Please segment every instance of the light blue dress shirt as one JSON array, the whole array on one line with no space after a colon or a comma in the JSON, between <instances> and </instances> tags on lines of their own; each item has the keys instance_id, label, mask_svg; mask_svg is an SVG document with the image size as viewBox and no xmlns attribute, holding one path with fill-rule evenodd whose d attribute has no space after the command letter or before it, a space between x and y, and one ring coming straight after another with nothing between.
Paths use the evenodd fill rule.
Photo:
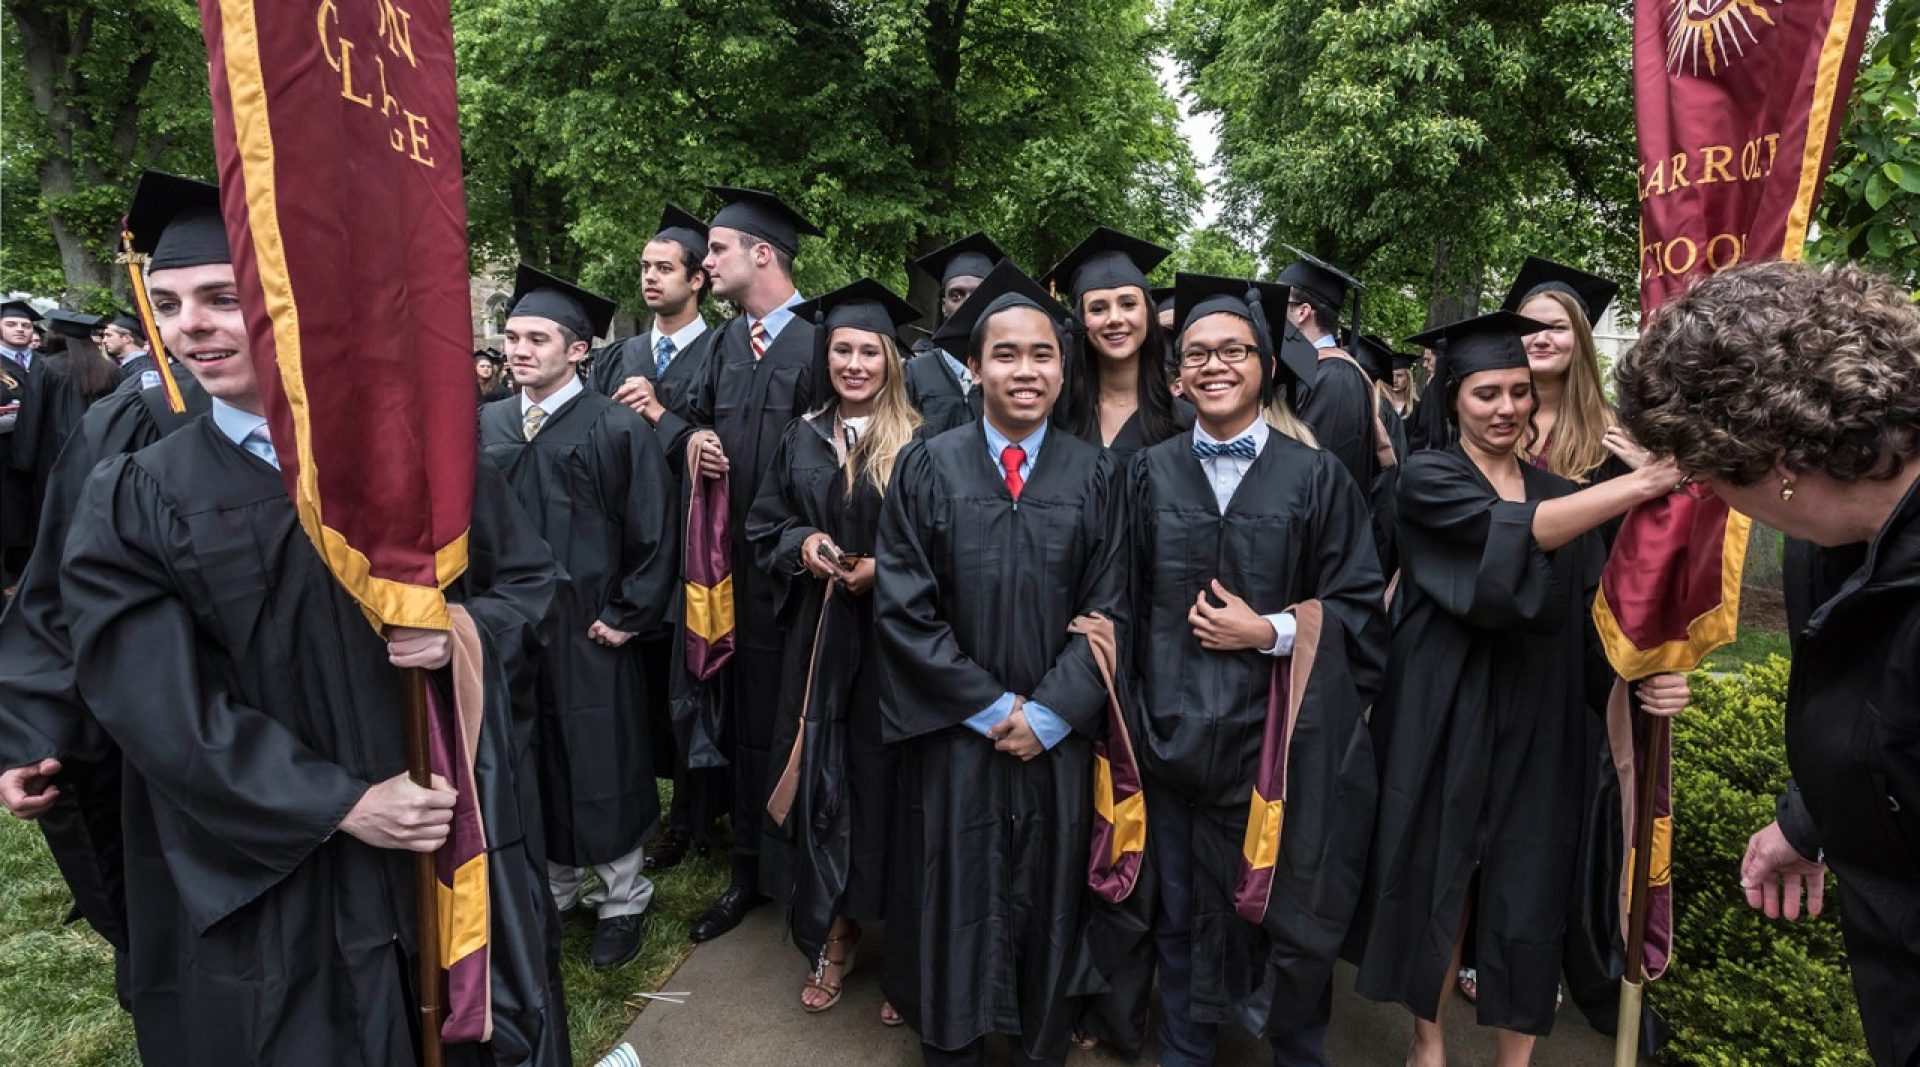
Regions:
<instances>
[{"instance_id":1,"label":"light blue dress shirt","mask_svg":"<svg viewBox=\"0 0 1920 1067\"><path fill-rule=\"evenodd\" d=\"M210 415L217 429L236 446L262 459L277 469L281 468L267 431L268 420L264 417L245 412L218 398L212 398L210 405Z\"/></svg>"},{"instance_id":2,"label":"light blue dress shirt","mask_svg":"<svg viewBox=\"0 0 1920 1067\"><path fill-rule=\"evenodd\" d=\"M1003 471L1000 456L1009 445L1018 445L1027 453L1019 471L1022 481L1028 480L1048 432L1044 422L1025 438L1018 441L1011 440L997 430L989 420L981 419L989 454L994 470ZM1028 724L1045 749L1051 749L1070 732L1070 726L1048 707L1028 699L1023 708ZM991 705L967 720L967 725L984 736L1011 716L1016 695L1010 691L1005 693Z\"/></svg>"},{"instance_id":3,"label":"light blue dress shirt","mask_svg":"<svg viewBox=\"0 0 1920 1067\"><path fill-rule=\"evenodd\" d=\"M1218 509L1223 515L1235 491L1254 462L1224 454L1197 460L1210 481L1209 485L1215 496ZM1296 620L1290 613L1283 612L1263 616L1276 630L1276 643L1263 651L1270 656L1286 656L1292 653L1296 629ZM1263 418L1256 417L1248 430L1237 436L1250 436L1253 440L1256 458L1267 446L1272 432ZM1196 424L1192 432L1195 442L1224 445L1230 442L1215 440Z\"/></svg>"},{"instance_id":4,"label":"light blue dress shirt","mask_svg":"<svg viewBox=\"0 0 1920 1067\"><path fill-rule=\"evenodd\" d=\"M1338 340L1333 334L1324 334L1313 342L1313 346L1316 350L1320 350L1338 347Z\"/></svg>"},{"instance_id":5,"label":"light blue dress shirt","mask_svg":"<svg viewBox=\"0 0 1920 1067\"><path fill-rule=\"evenodd\" d=\"M768 344L772 345L787 324L795 318L792 308L805 300L796 290L782 305L769 312L764 318L757 320L748 315L749 329L757 321L763 325L768 336Z\"/></svg>"}]
</instances>

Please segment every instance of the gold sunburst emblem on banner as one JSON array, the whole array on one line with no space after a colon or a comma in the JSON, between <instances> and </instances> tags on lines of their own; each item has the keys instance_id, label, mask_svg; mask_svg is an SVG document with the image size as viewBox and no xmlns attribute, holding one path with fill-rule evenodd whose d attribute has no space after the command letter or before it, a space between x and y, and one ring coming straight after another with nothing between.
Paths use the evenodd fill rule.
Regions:
<instances>
[{"instance_id":1,"label":"gold sunburst emblem on banner","mask_svg":"<svg viewBox=\"0 0 1920 1067\"><path fill-rule=\"evenodd\" d=\"M1757 43L1763 28L1776 25L1767 8L1782 7L1788 0L1672 0L1668 20L1667 70L1674 75L1702 76L1714 77L1746 56L1748 47Z\"/></svg>"}]
</instances>

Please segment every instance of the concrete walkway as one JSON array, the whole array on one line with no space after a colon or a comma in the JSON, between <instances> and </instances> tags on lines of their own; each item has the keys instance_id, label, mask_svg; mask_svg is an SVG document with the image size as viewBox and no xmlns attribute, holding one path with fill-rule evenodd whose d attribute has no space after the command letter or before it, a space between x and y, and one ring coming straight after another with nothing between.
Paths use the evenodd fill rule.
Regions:
<instances>
[{"instance_id":1,"label":"concrete walkway","mask_svg":"<svg viewBox=\"0 0 1920 1067\"><path fill-rule=\"evenodd\" d=\"M667 983L666 989L689 993L685 1005L654 1002L641 1013L624 1038L648 1067L920 1067L918 1041L907 1028L887 1029L878 1023L882 958L878 926L870 929L841 1002L825 1015L808 1015L799 1006L798 993L806 974L804 959L784 941L778 908L761 907L732 933L697 948ZM1336 976L1333 1022L1326 1050L1331 1064L1401 1065L1411 1033L1407 1015L1397 1006L1376 1004L1352 993L1353 969L1343 964ZM1537 1046L1534 1062L1542 1067L1611 1067L1613 1042L1590 1029L1581 1013L1569 1004L1559 1015L1553 1035ZM1459 1019L1448 1035L1450 1067L1476 1067L1493 1063L1494 1034L1471 1025L1468 1006L1457 998L1450 1009ZM1223 1035L1219 1064L1226 1067L1269 1063L1262 1044L1229 1027ZM1098 1067L1131 1062L1097 1051L1069 1057L1072 1067ZM1137 1063L1154 1064L1151 1048Z\"/></svg>"}]
</instances>

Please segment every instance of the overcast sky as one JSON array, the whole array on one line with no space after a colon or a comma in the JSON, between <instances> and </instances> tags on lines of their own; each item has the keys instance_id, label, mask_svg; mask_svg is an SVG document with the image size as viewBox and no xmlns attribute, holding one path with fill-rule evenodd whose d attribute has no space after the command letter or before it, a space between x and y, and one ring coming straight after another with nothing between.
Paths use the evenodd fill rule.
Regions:
<instances>
[{"instance_id":1,"label":"overcast sky","mask_svg":"<svg viewBox=\"0 0 1920 1067\"><path fill-rule=\"evenodd\" d=\"M1219 205L1212 190L1220 174L1215 159L1219 139L1211 116L1193 114L1177 64L1170 55L1162 53L1154 58L1161 83L1178 99L1180 115L1179 130L1188 143L1199 167L1199 174L1208 191L1195 222L1196 226L1208 225L1218 217Z\"/></svg>"}]
</instances>

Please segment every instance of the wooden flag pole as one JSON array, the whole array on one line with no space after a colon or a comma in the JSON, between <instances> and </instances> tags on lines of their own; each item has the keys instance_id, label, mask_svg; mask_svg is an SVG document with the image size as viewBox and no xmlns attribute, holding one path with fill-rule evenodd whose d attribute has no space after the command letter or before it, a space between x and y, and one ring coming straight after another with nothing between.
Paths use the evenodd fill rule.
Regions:
<instances>
[{"instance_id":1,"label":"wooden flag pole","mask_svg":"<svg viewBox=\"0 0 1920 1067\"><path fill-rule=\"evenodd\" d=\"M1637 1064L1644 991L1644 944L1652 894L1650 886L1655 817L1654 811L1659 775L1656 770L1665 765L1670 736L1670 720L1660 716L1649 716L1647 739L1644 759L1636 763L1637 791L1634 859L1630 885L1632 890L1625 941L1625 966L1621 983L1616 1035L1615 1067L1633 1067Z\"/></svg>"},{"instance_id":2,"label":"wooden flag pole","mask_svg":"<svg viewBox=\"0 0 1920 1067\"><path fill-rule=\"evenodd\" d=\"M441 965L438 905L439 889L435 853L415 853L419 1019L422 1067L442 1067L443 1057L440 1030ZM409 776L416 785L429 789L431 781L428 747L427 670L407 667L408 703L406 730Z\"/></svg>"}]
</instances>

